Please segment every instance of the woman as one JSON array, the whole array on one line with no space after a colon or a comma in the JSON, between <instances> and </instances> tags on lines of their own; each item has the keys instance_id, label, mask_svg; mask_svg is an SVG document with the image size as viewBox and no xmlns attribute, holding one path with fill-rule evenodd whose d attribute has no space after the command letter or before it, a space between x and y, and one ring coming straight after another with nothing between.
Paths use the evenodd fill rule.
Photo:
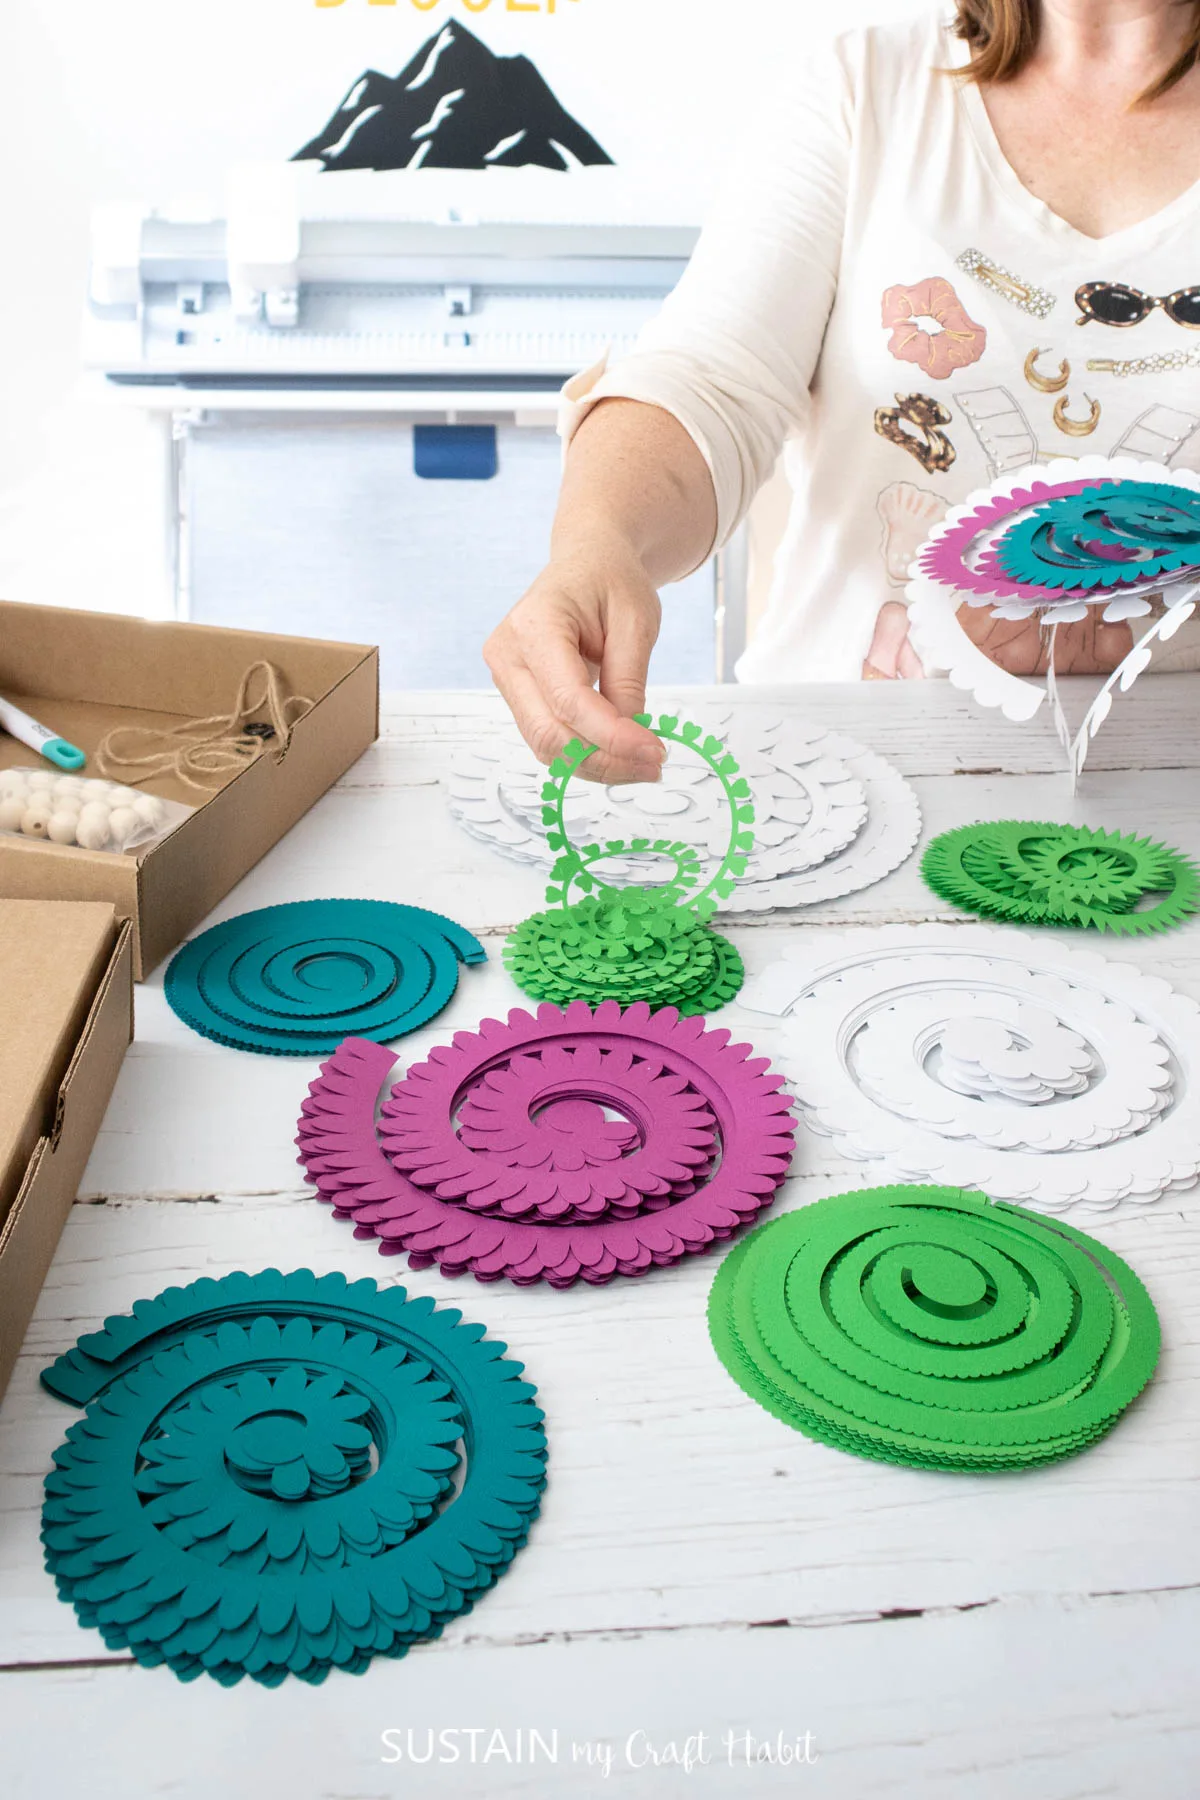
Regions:
<instances>
[{"instance_id":1,"label":"woman","mask_svg":"<svg viewBox=\"0 0 1200 1800\"><path fill-rule=\"evenodd\" d=\"M1100 452L1200 467L1200 0L958 0L957 15L853 32L808 55L789 86L779 123L760 133L725 187L684 280L628 358L568 383L564 432L570 441L549 566L487 642L485 657L528 742L544 761L576 733L601 746L586 768L595 780L655 779L663 752L657 738L635 725L660 616L656 588L693 570L740 522L783 446L795 497L769 610L737 672L745 681L920 677L902 598L906 567L930 525L975 487L1035 459ZM1021 674L1040 667L1039 631L964 610L962 623L993 658ZM1130 643L1128 627L1079 625L1058 658L1079 672L1113 667Z\"/></svg>"}]
</instances>

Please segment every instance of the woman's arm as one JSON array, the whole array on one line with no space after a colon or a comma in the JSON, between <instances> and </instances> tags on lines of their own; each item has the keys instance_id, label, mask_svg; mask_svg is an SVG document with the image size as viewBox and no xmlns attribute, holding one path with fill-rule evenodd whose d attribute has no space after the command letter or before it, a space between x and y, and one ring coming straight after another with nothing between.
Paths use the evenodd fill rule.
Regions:
<instances>
[{"instance_id":1,"label":"woman's arm","mask_svg":"<svg viewBox=\"0 0 1200 1800\"><path fill-rule=\"evenodd\" d=\"M782 93L723 186L685 276L631 353L597 378L581 377L567 387L568 458L550 565L485 646L487 663L533 750L546 761L576 732L601 746L580 771L598 779L655 779L660 761L656 739L628 721L642 707L647 663L658 628L657 586L691 572L734 531L774 467L785 437L801 428L836 286L843 237L852 123L851 39L816 54L803 47Z\"/></svg>"},{"instance_id":2,"label":"woman's arm","mask_svg":"<svg viewBox=\"0 0 1200 1800\"><path fill-rule=\"evenodd\" d=\"M573 735L585 737L600 747L583 767L594 779L606 782L655 779L662 764L662 743L653 733L632 723L631 715L644 710L647 666L661 621L657 586L681 577L703 561L716 533L716 499L708 465L685 428L658 406L614 398L599 404L582 423L569 449L552 539L550 563L488 640L483 653L496 683L533 751L547 763ZM591 685L598 673L599 695Z\"/></svg>"}]
</instances>

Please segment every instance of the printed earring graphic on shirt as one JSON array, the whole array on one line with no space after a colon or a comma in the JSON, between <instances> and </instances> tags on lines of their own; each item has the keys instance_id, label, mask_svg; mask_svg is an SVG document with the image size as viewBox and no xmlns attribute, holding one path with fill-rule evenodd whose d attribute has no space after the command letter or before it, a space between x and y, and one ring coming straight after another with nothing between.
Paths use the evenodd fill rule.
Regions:
<instances>
[{"instance_id":1,"label":"printed earring graphic on shirt","mask_svg":"<svg viewBox=\"0 0 1200 1800\"><path fill-rule=\"evenodd\" d=\"M291 158L296 161L319 161L325 171L434 168L477 169L533 165L562 172L577 165L610 165L613 159L566 110L527 56L499 56L460 23L453 19L427 41L395 79L369 69L356 81L321 132Z\"/></svg>"},{"instance_id":2,"label":"printed earring graphic on shirt","mask_svg":"<svg viewBox=\"0 0 1200 1800\"><path fill-rule=\"evenodd\" d=\"M896 359L916 364L928 379L941 380L981 359L987 344L986 329L971 319L951 283L941 277L930 277L911 286L898 284L888 288L881 298L881 324L892 333L887 348Z\"/></svg>"},{"instance_id":3,"label":"printed earring graphic on shirt","mask_svg":"<svg viewBox=\"0 0 1200 1800\"><path fill-rule=\"evenodd\" d=\"M1082 397L1088 403L1089 413L1086 418L1074 418L1068 415L1067 408L1070 403L1070 396L1062 393L1056 401L1052 410L1054 423L1058 430L1071 437L1083 437L1091 435L1096 429L1100 419L1102 410L1100 403L1086 394Z\"/></svg>"},{"instance_id":4,"label":"printed earring graphic on shirt","mask_svg":"<svg viewBox=\"0 0 1200 1800\"><path fill-rule=\"evenodd\" d=\"M880 436L904 449L915 458L928 473L946 473L956 460L956 451L943 428L951 422L951 413L941 402L930 396L919 393L904 395L897 393L897 406L877 409L874 416L874 429ZM921 437L906 429L906 425L915 427Z\"/></svg>"},{"instance_id":5,"label":"printed earring graphic on shirt","mask_svg":"<svg viewBox=\"0 0 1200 1800\"><path fill-rule=\"evenodd\" d=\"M1027 354L1024 364L1024 377L1029 386L1041 393L1059 393L1067 387L1070 378L1071 368L1070 362L1065 358L1060 361L1058 374L1054 376L1045 375L1036 367L1039 357L1050 352L1036 347Z\"/></svg>"}]
</instances>

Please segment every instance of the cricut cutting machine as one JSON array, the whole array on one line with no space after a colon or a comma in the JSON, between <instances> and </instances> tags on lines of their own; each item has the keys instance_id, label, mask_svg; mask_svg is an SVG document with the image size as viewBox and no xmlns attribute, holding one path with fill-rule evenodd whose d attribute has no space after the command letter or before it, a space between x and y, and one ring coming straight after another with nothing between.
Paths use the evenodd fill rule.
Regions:
<instances>
[{"instance_id":1,"label":"cricut cutting machine","mask_svg":"<svg viewBox=\"0 0 1200 1800\"><path fill-rule=\"evenodd\" d=\"M561 457L554 428L559 388L571 375L627 348L679 279L697 236L691 227L324 216L305 203L292 167L243 172L222 219L118 206L96 217L85 336L85 356L110 396L141 406L161 422L169 459L170 610L178 617L379 641L392 686L475 686L486 682L477 646L544 561ZM661 681L707 681L727 675L744 637L743 553L740 544L664 597L664 633L654 672Z\"/></svg>"}]
</instances>

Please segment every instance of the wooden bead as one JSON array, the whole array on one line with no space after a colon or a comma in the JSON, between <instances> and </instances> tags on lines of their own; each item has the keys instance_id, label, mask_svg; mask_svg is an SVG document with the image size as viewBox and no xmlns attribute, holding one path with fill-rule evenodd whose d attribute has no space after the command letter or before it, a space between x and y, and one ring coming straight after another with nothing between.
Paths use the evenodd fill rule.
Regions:
<instances>
[{"instance_id":1,"label":"wooden bead","mask_svg":"<svg viewBox=\"0 0 1200 1800\"><path fill-rule=\"evenodd\" d=\"M76 840L81 846L91 849L108 848L110 838L109 817L109 808L102 803L93 801L83 807L80 813L76 831Z\"/></svg>"},{"instance_id":2,"label":"wooden bead","mask_svg":"<svg viewBox=\"0 0 1200 1800\"><path fill-rule=\"evenodd\" d=\"M113 847L122 849L142 826L135 810L128 806L114 806L109 814L108 821Z\"/></svg>"},{"instance_id":3,"label":"wooden bead","mask_svg":"<svg viewBox=\"0 0 1200 1800\"><path fill-rule=\"evenodd\" d=\"M50 841L61 844L75 844L80 815L77 809L67 808L54 811L49 818L46 835Z\"/></svg>"}]
</instances>

